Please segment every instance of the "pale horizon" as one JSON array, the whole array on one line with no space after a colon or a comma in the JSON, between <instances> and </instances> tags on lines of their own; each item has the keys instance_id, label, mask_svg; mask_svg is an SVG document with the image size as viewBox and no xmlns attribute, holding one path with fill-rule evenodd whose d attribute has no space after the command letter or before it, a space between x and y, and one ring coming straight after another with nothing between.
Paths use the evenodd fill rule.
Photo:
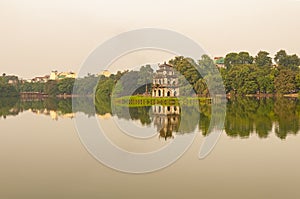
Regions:
<instances>
[{"instance_id":1,"label":"pale horizon","mask_svg":"<svg viewBox=\"0 0 300 199\"><path fill-rule=\"evenodd\" d=\"M290 54L300 55L300 40L299 36L300 22L300 2L291 0L280 0L274 1L266 0L260 1L246 0L242 1L234 0L225 1L209 0L198 1L194 0L184 1L142 1L132 0L124 2L119 0L108 1L73 1L69 0L61 1L39 1L35 0L21 1L6 1L0 0L0 7L1 34L0 43L0 50L1 54L0 67L1 73L14 74L26 79L47 74L53 70L78 72L80 67L92 50L108 39L126 31L148 27L168 29L182 34L192 39L202 46L206 53L212 57L217 56L224 56L230 52L248 51L252 56L261 50L269 52L271 57L282 48ZM126 56L112 64L112 71L119 67L137 66L147 63L157 63L166 61L174 55L158 52L152 52L147 54L144 52Z\"/></svg>"}]
</instances>

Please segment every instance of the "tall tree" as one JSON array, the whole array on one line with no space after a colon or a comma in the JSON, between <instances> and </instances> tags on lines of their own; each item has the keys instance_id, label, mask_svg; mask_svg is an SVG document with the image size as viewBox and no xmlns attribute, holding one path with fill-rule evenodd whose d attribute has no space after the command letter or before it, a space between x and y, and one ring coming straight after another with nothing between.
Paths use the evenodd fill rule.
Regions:
<instances>
[{"instance_id":1,"label":"tall tree","mask_svg":"<svg viewBox=\"0 0 300 199\"><path fill-rule=\"evenodd\" d=\"M238 55L239 64L252 64L254 59L253 58L248 52L240 52Z\"/></svg>"},{"instance_id":2,"label":"tall tree","mask_svg":"<svg viewBox=\"0 0 300 199\"><path fill-rule=\"evenodd\" d=\"M279 69L286 69L299 70L300 63L300 59L296 54L292 55L288 55L285 50L279 50L281 51L277 52L274 59L275 61L278 65Z\"/></svg>"},{"instance_id":3,"label":"tall tree","mask_svg":"<svg viewBox=\"0 0 300 199\"><path fill-rule=\"evenodd\" d=\"M269 68L272 64L272 59L273 58L269 57L269 53L265 51L259 51L259 52L254 59L256 65L260 67L268 66Z\"/></svg>"},{"instance_id":4,"label":"tall tree","mask_svg":"<svg viewBox=\"0 0 300 199\"><path fill-rule=\"evenodd\" d=\"M64 94L72 94L73 90L73 88L75 80L74 78L67 78L60 80L58 83L58 89L59 93Z\"/></svg>"},{"instance_id":5,"label":"tall tree","mask_svg":"<svg viewBox=\"0 0 300 199\"><path fill-rule=\"evenodd\" d=\"M239 64L239 55L236 53L230 53L228 54L227 54L224 60L225 67L229 70L233 65Z\"/></svg>"},{"instance_id":6,"label":"tall tree","mask_svg":"<svg viewBox=\"0 0 300 199\"><path fill-rule=\"evenodd\" d=\"M281 50L277 52L274 58L275 62L278 64L280 64L280 61L285 59L287 56L287 54L285 50Z\"/></svg>"},{"instance_id":7,"label":"tall tree","mask_svg":"<svg viewBox=\"0 0 300 199\"><path fill-rule=\"evenodd\" d=\"M227 54L224 60L225 67L228 69L229 69L233 66L243 64L252 64L254 59L248 52L241 52L237 53L231 53Z\"/></svg>"},{"instance_id":8,"label":"tall tree","mask_svg":"<svg viewBox=\"0 0 300 199\"><path fill-rule=\"evenodd\" d=\"M205 55L202 55L200 60L198 60L198 64L201 76L203 77L207 75L211 71L215 68L215 65L213 61L208 55L204 54Z\"/></svg>"}]
</instances>

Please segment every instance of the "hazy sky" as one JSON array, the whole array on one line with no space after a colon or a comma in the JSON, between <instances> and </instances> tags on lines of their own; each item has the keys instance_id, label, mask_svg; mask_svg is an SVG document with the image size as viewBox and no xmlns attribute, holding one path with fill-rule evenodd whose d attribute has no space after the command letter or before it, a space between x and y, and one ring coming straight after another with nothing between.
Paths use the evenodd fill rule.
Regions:
<instances>
[{"instance_id":1,"label":"hazy sky","mask_svg":"<svg viewBox=\"0 0 300 199\"><path fill-rule=\"evenodd\" d=\"M91 51L106 40L125 31L147 27L164 28L179 32L189 37L201 45L207 53L213 56L222 56L229 52L246 50L255 55L261 49L274 54L280 49L285 49L290 53L296 53L300 56L300 1L292 0L184 0L177 1L155 0L148 1L136 0L109 0L105 1L87 0L5 0L0 0L0 73L16 74L22 77L29 78L34 76L47 74L54 69L62 71L78 71L81 65ZM124 59L117 65L133 65L150 62L158 62L170 57L171 55L155 53L155 56L148 56L144 52Z\"/></svg>"}]
</instances>

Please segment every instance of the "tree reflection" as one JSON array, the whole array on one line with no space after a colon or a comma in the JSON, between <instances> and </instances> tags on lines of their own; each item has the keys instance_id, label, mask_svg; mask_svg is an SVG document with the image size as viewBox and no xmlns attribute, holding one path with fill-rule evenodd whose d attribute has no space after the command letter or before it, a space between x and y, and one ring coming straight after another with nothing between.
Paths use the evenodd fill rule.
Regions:
<instances>
[{"instance_id":1,"label":"tree reflection","mask_svg":"<svg viewBox=\"0 0 300 199\"><path fill-rule=\"evenodd\" d=\"M292 99L282 98L275 101L274 106L274 113L276 124L275 128L275 132L278 137L282 139L285 139L288 134L297 134L299 130L299 101L294 99Z\"/></svg>"},{"instance_id":2,"label":"tree reflection","mask_svg":"<svg viewBox=\"0 0 300 199\"><path fill-rule=\"evenodd\" d=\"M283 98L278 98L274 99L270 98L263 98L259 99L253 98L237 98L239 99L228 100L225 124L225 130L228 135L234 137L238 136L244 138L250 137L250 134L255 133L261 138L267 138L272 131L272 127L275 126L275 132L278 137L282 139L286 138L288 134L297 134L299 130L299 102L297 99Z\"/></svg>"},{"instance_id":3,"label":"tree reflection","mask_svg":"<svg viewBox=\"0 0 300 199\"><path fill-rule=\"evenodd\" d=\"M213 122L211 117L212 113L212 105L208 103L192 104L186 105L165 105L143 106L134 107L118 106L111 107L111 100L107 100L78 97L80 98L68 99L48 98L44 100L23 101L18 98L0 98L0 118L5 118L8 116L16 116L20 113L26 111L30 111L34 113L48 115L55 119L59 116L71 118L74 117L76 112L84 113L90 117L109 114L123 119L139 121L141 125L148 126L154 125L159 135L165 139L174 137L174 133L179 134L191 133L198 129L204 136L209 135L209 125L215 125L219 119L217 113ZM228 136L233 137L247 138L254 133L260 138L267 138L273 131L279 139L285 139L290 133L295 135L299 132L300 126L300 104L298 99L294 98L235 98L228 99L226 107L225 131ZM214 110L218 113L218 107Z\"/></svg>"},{"instance_id":4,"label":"tree reflection","mask_svg":"<svg viewBox=\"0 0 300 199\"><path fill-rule=\"evenodd\" d=\"M18 100L17 98L0 98L0 118L3 117L4 119L9 115L15 116L18 115L19 111L20 110L16 109L17 104Z\"/></svg>"}]
</instances>

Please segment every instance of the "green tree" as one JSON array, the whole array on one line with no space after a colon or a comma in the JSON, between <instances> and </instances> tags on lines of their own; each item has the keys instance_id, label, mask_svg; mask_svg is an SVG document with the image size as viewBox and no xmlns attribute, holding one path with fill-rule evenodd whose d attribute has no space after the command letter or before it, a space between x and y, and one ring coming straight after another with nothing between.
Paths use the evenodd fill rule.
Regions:
<instances>
[{"instance_id":1,"label":"green tree","mask_svg":"<svg viewBox=\"0 0 300 199\"><path fill-rule=\"evenodd\" d=\"M208 96L209 93L205 80L201 78L202 79L197 79L199 80L195 83L194 88L197 94L205 96Z\"/></svg>"},{"instance_id":2,"label":"green tree","mask_svg":"<svg viewBox=\"0 0 300 199\"><path fill-rule=\"evenodd\" d=\"M266 67L264 66L271 67L272 65L272 59L273 58L269 57L269 53L265 51L259 51L259 52L254 59L256 65L260 67Z\"/></svg>"},{"instance_id":3,"label":"green tree","mask_svg":"<svg viewBox=\"0 0 300 199\"><path fill-rule=\"evenodd\" d=\"M300 73L298 72L295 77L295 82L297 90L300 90Z\"/></svg>"},{"instance_id":4,"label":"green tree","mask_svg":"<svg viewBox=\"0 0 300 199\"><path fill-rule=\"evenodd\" d=\"M281 50L277 52L274 58L275 62L278 64L282 64L283 62L287 57L288 56L285 50Z\"/></svg>"},{"instance_id":5,"label":"green tree","mask_svg":"<svg viewBox=\"0 0 300 199\"><path fill-rule=\"evenodd\" d=\"M145 65L147 66L142 66L139 71L138 76L137 85L141 86L143 87L143 91L142 91L143 93L148 92L149 92L150 88L151 88L151 84L153 76L153 70L150 65Z\"/></svg>"},{"instance_id":6,"label":"green tree","mask_svg":"<svg viewBox=\"0 0 300 199\"><path fill-rule=\"evenodd\" d=\"M213 61L208 55L204 54L205 55L202 55L200 60L198 60L198 66L201 76L204 77L211 71L215 68L215 65Z\"/></svg>"},{"instance_id":7,"label":"green tree","mask_svg":"<svg viewBox=\"0 0 300 199\"><path fill-rule=\"evenodd\" d=\"M114 83L113 79L109 78L106 78L106 79L99 81L96 91L96 97L97 101L110 101L110 99L114 85Z\"/></svg>"},{"instance_id":8,"label":"green tree","mask_svg":"<svg viewBox=\"0 0 300 199\"><path fill-rule=\"evenodd\" d=\"M274 83L275 89L277 93L285 94L288 93L292 93L296 91L296 74L293 70L289 69L281 69L278 75L278 76L275 77L275 81Z\"/></svg>"},{"instance_id":9,"label":"green tree","mask_svg":"<svg viewBox=\"0 0 300 199\"><path fill-rule=\"evenodd\" d=\"M238 63L241 64L252 64L254 59L248 52L240 52L238 55Z\"/></svg>"},{"instance_id":10,"label":"green tree","mask_svg":"<svg viewBox=\"0 0 300 199\"><path fill-rule=\"evenodd\" d=\"M1 78L0 76L0 97L9 97L18 96L19 94L16 86L9 84L7 79L6 76L2 76Z\"/></svg>"},{"instance_id":11,"label":"green tree","mask_svg":"<svg viewBox=\"0 0 300 199\"><path fill-rule=\"evenodd\" d=\"M235 93L240 95L249 94L255 94L258 90L258 85L256 79L256 72L255 74L256 69L255 66L251 65L239 65L232 67L228 72L227 76L227 80L226 84L229 84L229 86L233 91Z\"/></svg>"},{"instance_id":12,"label":"green tree","mask_svg":"<svg viewBox=\"0 0 300 199\"><path fill-rule=\"evenodd\" d=\"M260 93L273 93L274 91L274 80L276 71L277 70L270 67L265 66L263 67L257 67L255 64L255 69L254 73L256 77L257 85L258 83L258 88Z\"/></svg>"},{"instance_id":13,"label":"green tree","mask_svg":"<svg viewBox=\"0 0 300 199\"><path fill-rule=\"evenodd\" d=\"M58 85L57 81L53 80L49 80L46 84L45 82L44 90L45 94L48 94L50 96L55 96L59 93L58 89Z\"/></svg>"},{"instance_id":14,"label":"green tree","mask_svg":"<svg viewBox=\"0 0 300 199\"><path fill-rule=\"evenodd\" d=\"M230 53L228 54L227 54L224 60L224 64L225 66L228 70L234 65L240 64L239 63L239 55L236 53Z\"/></svg>"},{"instance_id":15,"label":"green tree","mask_svg":"<svg viewBox=\"0 0 300 199\"><path fill-rule=\"evenodd\" d=\"M60 94L72 94L73 90L73 88L75 80L74 78L67 78L60 80L58 83L58 90Z\"/></svg>"},{"instance_id":16,"label":"green tree","mask_svg":"<svg viewBox=\"0 0 300 199\"><path fill-rule=\"evenodd\" d=\"M277 52L274 59L275 61L278 65L279 69L286 69L299 70L300 63L300 59L296 54L292 55L288 55L285 50L279 50L281 51Z\"/></svg>"},{"instance_id":17,"label":"green tree","mask_svg":"<svg viewBox=\"0 0 300 199\"><path fill-rule=\"evenodd\" d=\"M197 62L203 63L201 66L197 65L197 64L194 60L190 58L186 58L182 56L175 57L175 58L169 61L169 63L179 72L178 77L180 93L181 96L190 96L195 93L195 88L193 88L198 80L202 77L199 72L198 70L202 71L202 75L206 75L208 73L207 72L204 67L209 67L208 64L209 64L209 59L204 55L201 60ZM204 62L208 62L208 63L203 64Z\"/></svg>"},{"instance_id":18,"label":"green tree","mask_svg":"<svg viewBox=\"0 0 300 199\"><path fill-rule=\"evenodd\" d=\"M241 52L237 53L231 53L227 54L224 60L225 67L228 69L229 69L233 66L238 65L248 64L252 64L254 59L253 58L248 52Z\"/></svg>"},{"instance_id":19,"label":"green tree","mask_svg":"<svg viewBox=\"0 0 300 199\"><path fill-rule=\"evenodd\" d=\"M89 76L84 76L86 77L76 79L76 84L74 84L74 94L85 96L88 95L92 95L95 91L96 85L97 87L97 82L101 80L101 79L105 79L107 77L103 76L97 77L93 75L87 75Z\"/></svg>"}]
</instances>

